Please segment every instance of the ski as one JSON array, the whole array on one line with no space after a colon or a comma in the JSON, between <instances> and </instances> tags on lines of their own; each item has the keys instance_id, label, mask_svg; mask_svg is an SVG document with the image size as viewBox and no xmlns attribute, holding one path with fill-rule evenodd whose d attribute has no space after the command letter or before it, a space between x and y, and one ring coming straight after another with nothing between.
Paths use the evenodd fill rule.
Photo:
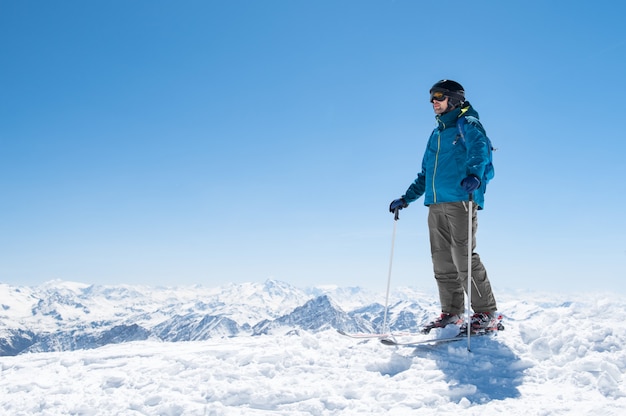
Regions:
<instances>
[{"instance_id":1,"label":"ski","mask_svg":"<svg viewBox=\"0 0 626 416\"><path fill-rule=\"evenodd\" d=\"M436 344L445 343L463 340L467 339L466 336L457 335L457 336L445 338L434 338L423 340L418 340L399 342L389 338L385 338L379 339L381 343L388 346L415 346L429 344Z\"/></svg>"},{"instance_id":2,"label":"ski","mask_svg":"<svg viewBox=\"0 0 626 416\"><path fill-rule=\"evenodd\" d=\"M415 336L419 334L411 332L404 332L382 333L349 333L342 330L337 329L338 333L344 336L357 339L363 339L388 338L394 336Z\"/></svg>"},{"instance_id":3,"label":"ski","mask_svg":"<svg viewBox=\"0 0 626 416\"><path fill-rule=\"evenodd\" d=\"M453 342L463 340L467 340L467 332L461 332L455 336L438 338L420 339L416 339L404 341L397 341L388 337L381 338L380 342L385 345L392 346L415 346L427 344L436 344ZM495 329L471 334L471 337L490 336L496 336L498 332L504 330L504 326L499 322Z\"/></svg>"},{"instance_id":4,"label":"ski","mask_svg":"<svg viewBox=\"0 0 626 416\"><path fill-rule=\"evenodd\" d=\"M348 333L342 330L337 329L339 330L336 331L341 335L346 336L351 338L362 339L385 338L390 336L390 334L370 333Z\"/></svg>"},{"instance_id":5,"label":"ski","mask_svg":"<svg viewBox=\"0 0 626 416\"><path fill-rule=\"evenodd\" d=\"M443 334L439 334L441 338L432 338L424 339L425 333L405 332L377 333L350 333L343 330L337 329L338 334L352 338L365 340L370 339L379 339L384 345L393 346L409 346L425 344L434 344L452 342L467 339L467 332L463 329L454 336L447 336ZM499 331L505 330L501 322L503 316L498 316L496 325L491 329L476 333L471 334L472 337L488 335L495 335ZM393 339L397 337L406 339L400 341ZM405 338L411 338L408 340Z\"/></svg>"}]
</instances>

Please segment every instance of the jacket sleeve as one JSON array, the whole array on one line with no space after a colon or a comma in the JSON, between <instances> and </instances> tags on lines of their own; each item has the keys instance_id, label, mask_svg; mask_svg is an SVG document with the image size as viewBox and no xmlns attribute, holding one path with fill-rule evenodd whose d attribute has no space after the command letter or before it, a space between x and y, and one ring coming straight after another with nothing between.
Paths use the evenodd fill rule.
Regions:
<instances>
[{"instance_id":1,"label":"jacket sleeve","mask_svg":"<svg viewBox=\"0 0 626 416\"><path fill-rule=\"evenodd\" d=\"M425 175L423 170L418 175L414 182L410 185L406 192L402 197L407 203L411 203L418 199L424 194L425 190Z\"/></svg>"},{"instance_id":2,"label":"jacket sleeve","mask_svg":"<svg viewBox=\"0 0 626 416\"><path fill-rule=\"evenodd\" d=\"M414 181L409 187L406 192L402 197L409 204L420 198L424 194L425 190L426 180L426 163L427 151L425 151L422 161L422 170L418 173L417 177Z\"/></svg>"},{"instance_id":3,"label":"jacket sleeve","mask_svg":"<svg viewBox=\"0 0 626 416\"><path fill-rule=\"evenodd\" d=\"M486 165L489 161L489 142L482 126L478 126L473 122L468 122L466 126L465 136L467 149L466 170L466 175L474 175L482 181Z\"/></svg>"}]
</instances>

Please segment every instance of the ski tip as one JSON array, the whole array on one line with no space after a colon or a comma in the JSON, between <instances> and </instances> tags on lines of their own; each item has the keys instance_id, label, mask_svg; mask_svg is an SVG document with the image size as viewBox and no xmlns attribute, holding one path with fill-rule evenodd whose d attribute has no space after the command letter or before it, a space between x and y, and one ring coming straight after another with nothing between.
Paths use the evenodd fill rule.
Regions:
<instances>
[{"instance_id":1,"label":"ski tip","mask_svg":"<svg viewBox=\"0 0 626 416\"><path fill-rule=\"evenodd\" d=\"M380 342L385 345L389 346L393 346L398 344L396 342L392 340L387 338L382 338L384 339L380 339Z\"/></svg>"}]
</instances>

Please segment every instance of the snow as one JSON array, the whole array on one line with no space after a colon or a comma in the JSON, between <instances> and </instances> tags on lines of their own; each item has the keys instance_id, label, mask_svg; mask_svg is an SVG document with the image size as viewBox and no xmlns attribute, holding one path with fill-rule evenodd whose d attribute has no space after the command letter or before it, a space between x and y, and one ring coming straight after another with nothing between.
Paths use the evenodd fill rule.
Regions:
<instances>
[{"instance_id":1,"label":"snow","mask_svg":"<svg viewBox=\"0 0 626 416\"><path fill-rule=\"evenodd\" d=\"M472 351L468 353L466 341L417 348L384 346L376 340L359 340L342 336L332 329L314 333L301 330L285 331L271 335L250 336L183 342L140 341L75 351L36 353L0 358L0 414L29 415L348 415L356 414L417 415L453 414L458 415L626 415L626 391L623 375L626 369L626 323L621 320L626 302L615 295L601 294L539 294L529 293L499 293L499 303L506 329L494 337L472 338Z\"/></svg>"}]
</instances>

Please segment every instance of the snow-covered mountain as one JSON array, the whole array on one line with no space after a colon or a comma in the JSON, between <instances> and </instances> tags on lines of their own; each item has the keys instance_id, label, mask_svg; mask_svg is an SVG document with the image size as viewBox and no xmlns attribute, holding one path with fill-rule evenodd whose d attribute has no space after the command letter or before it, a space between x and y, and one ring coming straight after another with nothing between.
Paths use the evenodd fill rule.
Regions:
<instances>
[{"instance_id":1,"label":"snow-covered mountain","mask_svg":"<svg viewBox=\"0 0 626 416\"><path fill-rule=\"evenodd\" d=\"M222 287L210 288L200 286L167 288L142 286L101 286L62 281L52 281L36 287L12 286L0 283L0 356L15 355L27 352L63 351L95 348L110 344L151 339L173 342L206 340L211 338L258 335L302 329L314 332L331 328L353 332L382 330L384 318L384 300L360 288L323 287L300 289L282 281L268 280L262 283L228 284ZM411 330L437 310L433 303L415 303L415 299L425 297L402 288L394 297L388 312L388 325L393 330Z\"/></svg>"}]
</instances>

